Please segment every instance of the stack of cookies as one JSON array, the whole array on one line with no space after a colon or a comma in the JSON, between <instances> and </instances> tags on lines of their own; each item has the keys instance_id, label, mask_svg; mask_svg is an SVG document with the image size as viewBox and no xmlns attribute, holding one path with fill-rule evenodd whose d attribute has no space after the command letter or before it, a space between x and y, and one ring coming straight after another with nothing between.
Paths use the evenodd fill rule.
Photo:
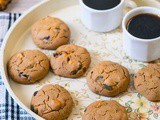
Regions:
<instances>
[{"instance_id":1,"label":"stack of cookies","mask_svg":"<svg viewBox=\"0 0 160 120\"><path fill-rule=\"evenodd\" d=\"M68 44L70 37L71 32L68 26L61 20L57 18L49 17L45 17L35 23L32 27L32 38L36 46L42 49L51 50L56 50L49 59L45 54L38 50L27 50L21 51L13 55L10 59L8 63L8 72L12 80L18 83L23 84L33 84L42 79L48 74L50 67L54 74L60 76L70 78L78 78L82 76L87 70L91 62L91 58L89 53L86 48L76 45L72 44ZM130 82L130 78L129 71L123 66L111 61L103 61L89 71L86 78L87 84L90 90L95 93L101 95L109 97L113 97L118 95L127 90ZM73 100L69 92L60 85L54 85L50 84L45 86L38 91L34 92L31 102L31 110L37 114L45 119L50 120L63 120L68 118L72 111L73 104ZM160 79L160 66L157 64L150 64L141 70L135 75L134 84L137 91L151 101L160 101L160 92L159 94L160 86L159 87ZM84 111L83 120L128 120L126 109L121 105L117 102L113 100L107 101L106 99L101 101L96 101L88 106Z\"/></svg>"}]
</instances>

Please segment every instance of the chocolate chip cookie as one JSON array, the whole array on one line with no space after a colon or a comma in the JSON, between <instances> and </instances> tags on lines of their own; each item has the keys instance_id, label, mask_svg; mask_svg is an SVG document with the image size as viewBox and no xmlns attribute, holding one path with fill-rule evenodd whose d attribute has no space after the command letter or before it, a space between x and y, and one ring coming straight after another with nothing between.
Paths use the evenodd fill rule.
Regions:
<instances>
[{"instance_id":1,"label":"chocolate chip cookie","mask_svg":"<svg viewBox=\"0 0 160 120\"><path fill-rule=\"evenodd\" d=\"M100 63L89 72L87 76L87 83L91 91L97 94L101 95L108 96L112 97L117 95L127 90L130 80L130 76L128 70L124 67L114 62L108 61L104 61Z\"/></svg>"},{"instance_id":2,"label":"chocolate chip cookie","mask_svg":"<svg viewBox=\"0 0 160 120\"><path fill-rule=\"evenodd\" d=\"M50 63L54 73L57 75L70 78L76 78L82 76L86 71L90 64L91 60L90 55L86 49L80 46L74 45L75 44L70 44L68 45L64 45L58 48L51 58L51 59Z\"/></svg>"},{"instance_id":3,"label":"chocolate chip cookie","mask_svg":"<svg viewBox=\"0 0 160 120\"><path fill-rule=\"evenodd\" d=\"M38 91L36 91L33 95L31 102L31 110L37 114L45 119L50 120L62 120L67 119L70 114L72 110L73 105L73 101L69 92L62 87L58 85L52 85L50 84L43 87L43 88Z\"/></svg>"},{"instance_id":4,"label":"chocolate chip cookie","mask_svg":"<svg viewBox=\"0 0 160 120\"><path fill-rule=\"evenodd\" d=\"M32 37L35 44L40 48L44 49L48 49L52 50L56 49L60 46L65 44L69 41L70 37L70 31L67 25L61 20L57 18L49 17L49 16L41 19L33 25L32 30Z\"/></svg>"},{"instance_id":5,"label":"chocolate chip cookie","mask_svg":"<svg viewBox=\"0 0 160 120\"><path fill-rule=\"evenodd\" d=\"M158 64L149 64L149 65L138 71L139 72L135 75L134 82L135 89L141 94L149 100L154 102L156 101L160 101L160 65Z\"/></svg>"},{"instance_id":6,"label":"chocolate chip cookie","mask_svg":"<svg viewBox=\"0 0 160 120\"><path fill-rule=\"evenodd\" d=\"M98 101L91 104L85 109L84 114L82 118L82 120L128 120L127 113L128 112L124 109L126 108L124 107L117 102L113 100L108 101L106 100L104 101Z\"/></svg>"},{"instance_id":7,"label":"chocolate chip cookie","mask_svg":"<svg viewBox=\"0 0 160 120\"><path fill-rule=\"evenodd\" d=\"M37 50L26 50L17 53L12 56L8 63L8 72L11 78L15 81L22 84L30 84L34 83L39 80L40 80L46 76L49 71L49 60L46 55L41 52Z\"/></svg>"}]
</instances>

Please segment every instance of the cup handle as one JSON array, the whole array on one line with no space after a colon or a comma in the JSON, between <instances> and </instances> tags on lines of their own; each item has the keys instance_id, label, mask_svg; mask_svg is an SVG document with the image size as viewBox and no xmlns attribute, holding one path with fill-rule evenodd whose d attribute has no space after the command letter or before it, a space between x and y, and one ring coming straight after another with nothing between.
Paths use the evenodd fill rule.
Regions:
<instances>
[{"instance_id":1,"label":"cup handle","mask_svg":"<svg viewBox=\"0 0 160 120\"><path fill-rule=\"evenodd\" d=\"M124 8L123 12L123 16L125 16L127 12L128 12L132 9L133 9L137 7L137 4L132 0L125 0Z\"/></svg>"},{"instance_id":2,"label":"cup handle","mask_svg":"<svg viewBox=\"0 0 160 120\"><path fill-rule=\"evenodd\" d=\"M137 4L132 0L125 0L125 8L128 8L133 9L137 7Z\"/></svg>"}]
</instances>

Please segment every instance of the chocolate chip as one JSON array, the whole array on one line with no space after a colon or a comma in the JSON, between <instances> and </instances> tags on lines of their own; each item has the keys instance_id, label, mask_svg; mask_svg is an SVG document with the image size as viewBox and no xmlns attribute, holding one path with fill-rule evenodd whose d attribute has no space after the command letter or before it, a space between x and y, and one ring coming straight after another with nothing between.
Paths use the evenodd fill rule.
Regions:
<instances>
[{"instance_id":1,"label":"chocolate chip","mask_svg":"<svg viewBox=\"0 0 160 120\"><path fill-rule=\"evenodd\" d=\"M33 65L30 65L26 68L33 68Z\"/></svg>"},{"instance_id":2,"label":"chocolate chip","mask_svg":"<svg viewBox=\"0 0 160 120\"><path fill-rule=\"evenodd\" d=\"M108 105L108 102L105 102L104 105Z\"/></svg>"},{"instance_id":3,"label":"chocolate chip","mask_svg":"<svg viewBox=\"0 0 160 120\"><path fill-rule=\"evenodd\" d=\"M90 73L93 74L93 71Z\"/></svg>"},{"instance_id":4,"label":"chocolate chip","mask_svg":"<svg viewBox=\"0 0 160 120\"><path fill-rule=\"evenodd\" d=\"M20 78L23 77L27 78L28 80L30 76L25 74L22 73L24 72L20 72L19 75Z\"/></svg>"},{"instance_id":5,"label":"chocolate chip","mask_svg":"<svg viewBox=\"0 0 160 120\"><path fill-rule=\"evenodd\" d=\"M19 75L19 77L21 77L23 73L24 72L20 72Z\"/></svg>"},{"instance_id":6,"label":"chocolate chip","mask_svg":"<svg viewBox=\"0 0 160 120\"><path fill-rule=\"evenodd\" d=\"M53 53L53 55L55 58L58 54L57 53Z\"/></svg>"},{"instance_id":7,"label":"chocolate chip","mask_svg":"<svg viewBox=\"0 0 160 120\"><path fill-rule=\"evenodd\" d=\"M84 111L85 113L87 111L87 107Z\"/></svg>"},{"instance_id":8,"label":"chocolate chip","mask_svg":"<svg viewBox=\"0 0 160 120\"><path fill-rule=\"evenodd\" d=\"M63 29L64 32L67 32L67 30Z\"/></svg>"},{"instance_id":9,"label":"chocolate chip","mask_svg":"<svg viewBox=\"0 0 160 120\"><path fill-rule=\"evenodd\" d=\"M104 85L105 89L110 90L112 90L112 87L108 86L107 84L103 84L103 87Z\"/></svg>"},{"instance_id":10,"label":"chocolate chip","mask_svg":"<svg viewBox=\"0 0 160 120\"><path fill-rule=\"evenodd\" d=\"M50 38L50 36L48 36L44 37L45 40L49 40Z\"/></svg>"},{"instance_id":11,"label":"chocolate chip","mask_svg":"<svg viewBox=\"0 0 160 120\"><path fill-rule=\"evenodd\" d=\"M54 29L59 30L61 29L58 27Z\"/></svg>"},{"instance_id":12,"label":"chocolate chip","mask_svg":"<svg viewBox=\"0 0 160 120\"><path fill-rule=\"evenodd\" d=\"M29 75L23 74L22 76L28 79L29 77Z\"/></svg>"},{"instance_id":13,"label":"chocolate chip","mask_svg":"<svg viewBox=\"0 0 160 120\"><path fill-rule=\"evenodd\" d=\"M34 111L37 115L38 113L38 109L35 109Z\"/></svg>"},{"instance_id":14,"label":"chocolate chip","mask_svg":"<svg viewBox=\"0 0 160 120\"><path fill-rule=\"evenodd\" d=\"M78 71L82 69L82 65L81 62L78 68Z\"/></svg>"},{"instance_id":15,"label":"chocolate chip","mask_svg":"<svg viewBox=\"0 0 160 120\"><path fill-rule=\"evenodd\" d=\"M36 96L36 95L38 92L39 91L35 91L33 95Z\"/></svg>"},{"instance_id":16,"label":"chocolate chip","mask_svg":"<svg viewBox=\"0 0 160 120\"><path fill-rule=\"evenodd\" d=\"M65 38L69 38L67 36L63 36Z\"/></svg>"},{"instance_id":17,"label":"chocolate chip","mask_svg":"<svg viewBox=\"0 0 160 120\"><path fill-rule=\"evenodd\" d=\"M69 56L67 59L68 63L70 60Z\"/></svg>"},{"instance_id":18,"label":"chocolate chip","mask_svg":"<svg viewBox=\"0 0 160 120\"><path fill-rule=\"evenodd\" d=\"M74 75L79 71L75 70L71 72L71 75Z\"/></svg>"},{"instance_id":19,"label":"chocolate chip","mask_svg":"<svg viewBox=\"0 0 160 120\"><path fill-rule=\"evenodd\" d=\"M99 76L96 78L96 82L101 81L99 80L103 79L103 76Z\"/></svg>"},{"instance_id":20,"label":"chocolate chip","mask_svg":"<svg viewBox=\"0 0 160 120\"><path fill-rule=\"evenodd\" d=\"M72 75L78 74L77 73L78 71L82 69L82 65L81 62L79 62L80 64L77 70L72 71L71 74Z\"/></svg>"},{"instance_id":21,"label":"chocolate chip","mask_svg":"<svg viewBox=\"0 0 160 120\"><path fill-rule=\"evenodd\" d=\"M35 106L31 105L31 109L34 113L34 107Z\"/></svg>"},{"instance_id":22,"label":"chocolate chip","mask_svg":"<svg viewBox=\"0 0 160 120\"><path fill-rule=\"evenodd\" d=\"M59 55L62 55L62 53L59 53Z\"/></svg>"},{"instance_id":23,"label":"chocolate chip","mask_svg":"<svg viewBox=\"0 0 160 120\"><path fill-rule=\"evenodd\" d=\"M31 110L37 114L38 114L38 109L34 109L34 107L35 106L31 105Z\"/></svg>"},{"instance_id":24,"label":"chocolate chip","mask_svg":"<svg viewBox=\"0 0 160 120\"><path fill-rule=\"evenodd\" d=\"M86 72L87 68L85 66L83 69L83 72Z\"/></svg>"}]
</instances>

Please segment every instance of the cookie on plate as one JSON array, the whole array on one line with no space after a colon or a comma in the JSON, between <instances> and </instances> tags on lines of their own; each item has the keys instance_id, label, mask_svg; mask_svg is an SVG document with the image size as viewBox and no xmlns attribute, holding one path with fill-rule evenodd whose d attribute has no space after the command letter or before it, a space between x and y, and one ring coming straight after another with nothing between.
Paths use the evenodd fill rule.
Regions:
<instances>
[{"instance_id":1,"label":"cookie on plate","mask_svg":"<svg viewBox=\"0 0 160 120\"><path fill-rule=\"evenodd\" d=\"M43 87L43 88L38 91L34 92L31 102L31 110L37 114L45 119L50 120L62 120L67 119L70 114L72 110L73 105L73 101L69 92L62 87L58 85L52 85L50 84Z\"/></svg>"},{"instance_id":2,"label":"cookie on plate","mask_svg":"<svg viewBox=\"0 0 160 120\"><path fill-rule=\"evenodd\" d=\"M122 92L126 91L130 82L130 76L128 70L124 67L114 62L108 61L103 61L96 66L88 73L87 78L87 83L91 91L97 94L105 96L109 96L112 97L117 95L121 93Z\"/></svg>"},{"instance_id":3,"label":"cookie on plate","mask_svg":"<svg viewBox=\"0 0 160 120\"><path fill-rule=\"evenodd\" d=\"M160 65L158 64L150 64L140 70L138 72L135 76L134 80L134 84L135 88L138 92L139 93L141 94L149 100L152 101L157 102L155 101L160 101Z\"/></svg>"},{"instance_id":4,"label":"cookie on plate","mask_svg":"<svg viewBox=\"0 0 160 120\"><path fill-rule=\"evenodd\" d=\"M32 37L35 44L40 48L44 49L48 49L52 50L56 49L60 46L65 44L69 41L70 37L70 31L67 25L61 20L57 18L49 17L49 16L41 19L32 26Z\"/></svg>"},{"instance_id":5,"label":"cookie on plate","mask_svg":"<svg viewBox=\"0 0 160 120\"><path fill-rule=\"evenodd\" d=\"M106 100L104 101L98 101L91 104L85 109L84 114L82 118L82 120L128 120L126 108L125 110L125 107L124 107L117 102L113 100L108 101Z\"/></svg>"},{"instance_id":6,"label":"cookie on plate","mask_svg":"<svg viewBox=\"0 0 160 120\"><path fill-rule=\"evenodd\" d=\"M84 48L83 47L72 44L68 44L70 45L64 45L58 48L51 58L51 59L50 63L54 73L57 75L70 78L76 78L82 76L86 71L90 64L91 60L89 52Z\"/></svg>"},{"instance_id":7,"label":"cookie on plate","mask_svg":"<svg viewBox=\"0 0 160 120\"><path fill-rule=\"evenodd\" d=\"M8 72L11 78L15 81L22 84L30 84L35 83L35 82L40 80L46 76L49 71L49 60L46 55L41 52L37 50L26 50L17 53L12 56L8 63Z\"/></svg>"}]
</instances>

